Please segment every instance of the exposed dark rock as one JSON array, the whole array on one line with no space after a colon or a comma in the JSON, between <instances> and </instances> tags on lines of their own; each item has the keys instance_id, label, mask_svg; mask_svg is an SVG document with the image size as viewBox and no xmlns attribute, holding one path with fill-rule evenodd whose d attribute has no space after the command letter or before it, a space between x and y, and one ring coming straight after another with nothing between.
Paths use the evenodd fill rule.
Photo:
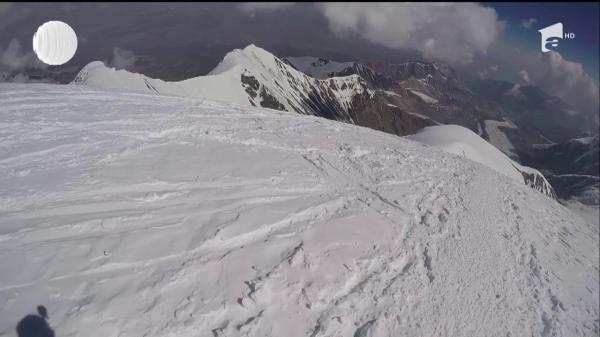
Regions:
<instances>
[{"instance_id":1,"label":"exposed dark rock","mask_svg":"<svg viewBox=\"0 0 600 337\"><path fill-rule=\"evenodd\" d=\"M260 87L260 83L259 82L254 76L250 75L241 74L241 81L242 83L245 88L246 93L253 99L257 96L257 91L258 91Z\"/></svg>"},{"instance_id":2,"label":"exposed dark rock","mask_svg":"<svg viewBox=\"0 0 600 337\"><path fill-rule=\"evenodd\" d=\"M269 93L267 89L263 87L260 93L260 96L262 100L259 104L263 107L274 109L277 110L285 110L285 106L284 106L273 96Z\"/></svg>"}]
</instances>

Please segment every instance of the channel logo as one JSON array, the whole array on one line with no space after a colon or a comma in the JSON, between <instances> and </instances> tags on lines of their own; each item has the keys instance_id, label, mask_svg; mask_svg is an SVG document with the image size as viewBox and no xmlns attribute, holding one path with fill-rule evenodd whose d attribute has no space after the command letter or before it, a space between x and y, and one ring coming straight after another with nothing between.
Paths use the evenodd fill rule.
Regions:
<instances>
[{"instance_id":1,"label":"channel logo","mask_svg":"<svg viewBox=\"0 0 600 337\"><path fill-rule=\"evenodd\" d=\"M563 24L559 22L550 26L546 27L537 31L541 33L541 52L548 52L552 50L547 47L554 49L558 47L559 41L561 39L571 39L575 38L575 34L571 32L567 33L563 33Z\"/></svg>"}]
</instances>

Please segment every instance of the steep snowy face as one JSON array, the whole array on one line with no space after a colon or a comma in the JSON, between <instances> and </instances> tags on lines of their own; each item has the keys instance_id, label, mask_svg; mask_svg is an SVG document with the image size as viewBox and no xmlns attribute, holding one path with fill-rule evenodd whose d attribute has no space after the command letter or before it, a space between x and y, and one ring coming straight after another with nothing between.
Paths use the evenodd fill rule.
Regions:
<instances>
[{"instance_id":1,"label":"steep snowy face","mask_svg":"<svg viewBox=\"0 0 600 337\"><path fill-rule=\"evenodd\" d=\"M249 106L257 106L306 114L311 114L352 123L351 111L356 102L369 98L373 94L368 85L360 76L352 75L321 80L313 78L298 71L270 53L253 45L228 53L215 69L205 76L201 76L178 82L168 82L121 70L112 69L97 61L89 64L79 73L73 83L100 88L116 88L146 92L212 99Z\"/></svg>"},{"instance_id":2,"label":"steep snowy face","mask_svg":"<svg viewBox=\"0 0 600 337\"><path fill-rule=\"evenodd\" d=\"M569 210L503 174L435 148L389 134L326 119L206 100L73 86L0 84L0 336L13 336L18 321L41 304L48 309L48 323L59 336L177 336L181 337L266 336L306 337L367 336L598 336L598 227L589 227Z\"/></svg>"},{"instance_id":3,"label":"steep snowy face","mask_svg":"<svg viewBox=\"0 0 600 337\"><path fill-rule=\"evenodd\" d=\"M542 173L532 168L520 165L512 160L499 150L469 129L456 125L440 125L425 128L417 134L406 137L426 144L437 147L447 152L462 156L491 168L517 181L520 181L544 194L556 200L556 195L552 187L545 178Z\"/></svg>"}]
</instances>

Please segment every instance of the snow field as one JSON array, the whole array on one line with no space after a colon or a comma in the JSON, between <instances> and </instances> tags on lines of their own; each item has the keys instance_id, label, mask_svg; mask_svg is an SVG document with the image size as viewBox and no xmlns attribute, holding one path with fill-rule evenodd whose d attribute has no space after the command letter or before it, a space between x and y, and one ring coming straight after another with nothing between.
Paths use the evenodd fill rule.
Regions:
<instances>
[{"instance_id":1,"label":"snow field","mask_svg":"<svg viewBox=\"0 0 600 337\"><path fill-rule=\"evenodd\" d=\"M598 234L564 207L519 182L479 164L406 139L360 127L309 116L197 99L96 90L75 86L0 84L0 311L0 336L14 336L17 321L42 303L49 309L49 322L59 336L450 336L593 336L598 334Z\"/></svg>"}]
</instances>

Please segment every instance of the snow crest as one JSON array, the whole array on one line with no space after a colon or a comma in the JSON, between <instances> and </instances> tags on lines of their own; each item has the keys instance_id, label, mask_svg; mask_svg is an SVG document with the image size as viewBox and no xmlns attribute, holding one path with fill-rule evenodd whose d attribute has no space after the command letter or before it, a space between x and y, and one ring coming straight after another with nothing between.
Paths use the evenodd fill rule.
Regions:
<instances>
[{"instance_id":1,"label":"snow crest","mask_svg":"<svg viewBox=\"0 0 600 337\"><path fill-rule=\"evenodd\" d=\"M553 188L543 175L542 173L535 169L518 164L508 157L498 149L470 130L464 127L456 125L439 125L425 128L415 135L405 137L432 146L437 147L447 152L464 157L484 165L517 181L523 182L527 185L556 200L556 195Z\"/></svg>"}]
</instances>

